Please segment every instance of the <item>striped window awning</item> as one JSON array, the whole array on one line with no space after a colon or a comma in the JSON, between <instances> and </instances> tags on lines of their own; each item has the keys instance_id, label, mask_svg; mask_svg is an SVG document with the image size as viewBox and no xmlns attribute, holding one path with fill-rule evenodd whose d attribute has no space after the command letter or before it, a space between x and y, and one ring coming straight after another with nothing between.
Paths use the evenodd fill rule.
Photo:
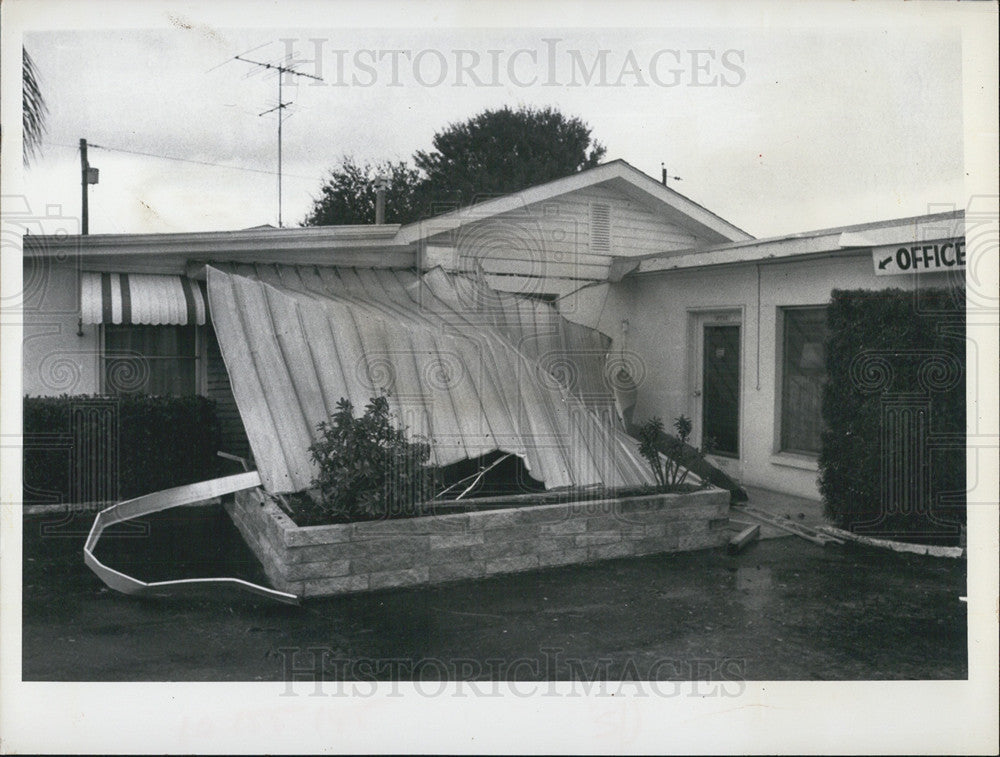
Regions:
<instances>
[{"instance_id":1,"label":"striped window awning","mask_svg":"<svg viewBox=\"0 0 1000 757\"><path fill-rule=\"evenodd\" d=\"M83 272L81 278L81 316L84 324L205 325L206 320L206 300L202 283L184 276L170 275Z\"/></svg>"}]
</instances>

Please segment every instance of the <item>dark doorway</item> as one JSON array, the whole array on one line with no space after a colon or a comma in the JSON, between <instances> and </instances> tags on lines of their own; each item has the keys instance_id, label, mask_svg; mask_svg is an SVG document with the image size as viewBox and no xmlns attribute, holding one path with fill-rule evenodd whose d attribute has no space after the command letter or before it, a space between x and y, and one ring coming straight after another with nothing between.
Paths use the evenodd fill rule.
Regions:
<instances>
[{"instance_id":1,"label":"dark doorway","mask_svg":"<svg viewBox=\"0 0 1000 757\"><path fill-rule=\"evenodd\" d=\"M739 457L739 363L740 327L736 325L704 325L703 373L702 378L703 395L702 412L702 444L711 443L712 454L735 457Z\"/></svg>"}]
</instances>

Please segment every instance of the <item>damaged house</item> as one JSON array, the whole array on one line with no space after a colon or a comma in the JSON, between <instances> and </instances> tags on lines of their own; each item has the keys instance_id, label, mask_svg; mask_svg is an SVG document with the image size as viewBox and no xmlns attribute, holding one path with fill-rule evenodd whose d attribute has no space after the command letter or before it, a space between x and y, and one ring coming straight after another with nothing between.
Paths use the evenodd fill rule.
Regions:
<instances>
[{"instance_id":1,"label":"damaged house","mask_svg":"<svg viewBox=\"0 0 1000 757\"><path fill-rule=\"evenodd\" d=\"M412 224L301 228L170 234L25 236L23 392L30 395L117 393L201 394L217 401L226 451L251 456L264 489L276 495L303 491L315 477L308 449L341 396L361 408L371 396L384 391L403 426L429 440L433 462L442 465L512 454L539 488L638 486L653 480L630 430L650 416L692 418L692 444L714 439L710 462L730 480L815 499L826 306L833 289L964 285L964 227L962 211L759 240L620 160L583 172ZM937 245L931 257L896 253L920 245Z\"/></svg>"}]
</instances>

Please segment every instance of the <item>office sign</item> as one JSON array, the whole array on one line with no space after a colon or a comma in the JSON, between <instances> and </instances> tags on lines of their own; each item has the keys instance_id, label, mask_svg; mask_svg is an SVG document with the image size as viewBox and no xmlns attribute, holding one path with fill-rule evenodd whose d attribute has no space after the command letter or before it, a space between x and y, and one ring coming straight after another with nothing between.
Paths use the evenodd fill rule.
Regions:
<instances>
[{"instance_id":1,"label":"office sign","mask_svg":"<svg viewBox=\"0 0 1000 757\"><path fill-rule=\"evenodd\" d=\"M913 243L872 248L874 271L876 275L895 275L966 270L966 251L964 238Z\"/></svg>"}]
</instances>

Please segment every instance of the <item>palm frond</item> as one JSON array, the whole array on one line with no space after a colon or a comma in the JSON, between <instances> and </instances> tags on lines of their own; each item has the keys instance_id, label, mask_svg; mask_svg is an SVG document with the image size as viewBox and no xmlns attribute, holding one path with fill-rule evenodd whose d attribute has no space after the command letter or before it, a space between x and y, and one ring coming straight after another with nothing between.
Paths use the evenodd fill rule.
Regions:
<instances>
[{"instance_id":1,"label":"palm frond","mask_svg":"<svg viewBox=\"0 0 1000 757\"><path fill-rule=\"evenodd\" d=\"M23 49L22 87L23 91L23 115L22 119L24 153L23 158L26 165L39 153L43 136L46 128L46 118L48 111L39 84L38 71L28 51Z\"/></svg>"}]
</instances>

